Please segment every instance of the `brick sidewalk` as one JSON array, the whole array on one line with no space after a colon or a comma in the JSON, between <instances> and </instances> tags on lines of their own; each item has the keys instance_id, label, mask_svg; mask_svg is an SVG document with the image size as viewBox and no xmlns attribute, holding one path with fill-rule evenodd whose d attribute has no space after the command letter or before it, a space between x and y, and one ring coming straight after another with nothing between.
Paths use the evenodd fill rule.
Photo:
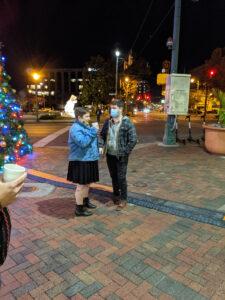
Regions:
<instances>
[{"instance_id":1,"label":"brick sidewalk","mask_svg":"<svg viewBox=\"0 0 225 300\"><path fill-rule=\"evenodd\" d=\"M54 299L58 300L71 299L106 299L110 300L123 299L199 300L208 299L217 300L225 299L225 265L224 261L225 249L225 229L159 212L146 208L129 205L123 212L116 212L114 207L106 207L108 197L94 193L90 196L98 207L93 216L86 218L74 218L74 201L73 190L65 188L51 188L51 194L44 196L18 198L17 202L11 206L13 228L9 254L6 262L1 268L3 285L0 291L0 300L20 299ZM218 209L225 204L224 185L224 158L207 154L201 147L191 144L177 148L166 148L148 144L138 146L131 156L128 171L129 190L134 193L147 194L161 198L206 208ZM21 164L30 168L65 178L67 170L68 148L37 148L32 155L23 158ZM111 185L105 161L100 159L100 184ZM32 193L39 188L27 188ZM26 181L32 183L31 179Z\"/></svg>"},{"instance_id":2,"label":"brick sidewalk","mask_svg":"<svg viewBox=\"0 0 225 300\"><path fill-rule=\"evenodd\" d=\"M123 212L116 212L113 206L109 208L104 204L110 199L93 194L90 196L98 207L93 216L86 218L74 218L74 205L73 190L57 188L50 195L40 198L19 198L17 202L11 206L13 228L9 254L5 264L1 268L3 285L0 291L0 300L7 300L16 299L23 300L38 299L42 300L49 299L61 300L68 299L110 299L121 299L130 300L134 299L189 300L201 300L205 299L220 300L225 298L225 265L224 261L225 247L225 229L157 212L146 208L128 206Z\"/></svg>"},{"instance_id":3,"label":"brick sidewalk","mask_svg":"<svg viewBox=\"0 0 225 300\"><path fill-rule=\"evenodd\" d=\"M130 192L145 194L149 194L155 197L178 202L209 209L217 210L225 204L224 170L225 162L225 157L207 154L202 147L196 144L189 144L185 146L182 145L176 148L168 148L162 147L152 144L139 144L129 159L128 174L128 184ZM70 151L66 147L60 148L39 148L34 150L34 154L27 156L20 163L29 168L65 178L67 173L67 159ZM101 158L99 162L100 176L100 184L111 186L111 182L105 160Z\"/></svg>"}]
</instances>

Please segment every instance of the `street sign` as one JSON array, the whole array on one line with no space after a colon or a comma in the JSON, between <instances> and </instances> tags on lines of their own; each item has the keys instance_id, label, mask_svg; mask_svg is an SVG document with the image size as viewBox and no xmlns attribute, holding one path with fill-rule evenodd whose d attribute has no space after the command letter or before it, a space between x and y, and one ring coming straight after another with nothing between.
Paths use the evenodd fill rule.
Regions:
<instances>
[{"instance_id":1,"label":"street sign","mask_svg":"<svg viewBox=\"0 0 225 300\"><path fill-rule=\"evenodd\" d=\"M167 73L161 73L157 74L157 85L165 85L166 83L166 79L168 75Z\"/></svg>"},{"instance_id":2,"label":"street sign","mask_svg":"<svg viewBox=\"0 0 225 300\"><path fill-rule=\"evenodd\" d=\"M186 115L188 111L189 99L190 83L190 79L191 75L187 74L176 74L174 73L167 76L166 84L165 101L165 105L164 110L166 114L173 115Z\"/></svg>"}]
</instances>

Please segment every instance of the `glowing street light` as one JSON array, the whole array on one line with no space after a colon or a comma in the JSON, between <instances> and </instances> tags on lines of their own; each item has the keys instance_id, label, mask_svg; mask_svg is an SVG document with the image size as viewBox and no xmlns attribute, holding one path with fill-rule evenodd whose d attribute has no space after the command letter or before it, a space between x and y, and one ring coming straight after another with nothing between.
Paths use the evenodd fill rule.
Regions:
<instances>
[{"instance_id":1,"label":"glowing street light","mask_svg":"<svg viewBox=\"0 0 225 300\"><path fill-rule=\"evenodd\" d=\"M39 79L40 75L36 73L34 73L33 76L34 79L37 80Z\"/></svg>"},{"instance_id":2,"label":"glowing street light","mask_svg":"<svg viewBox=\"0 0 225 300\"><path fill-rule=\"evenodd\" d=\"M38 96L37 87L37 83L35 84L36 96L36 122L39 122L38 113ZM41 76L37 73L34 73L32 76L35 81L37 81L40 77Z\"/></svg>"},{"instance_id":3,"label":"glowing street light","mask_svg":"<svg viewBox=\"0 0 225 300\"><path fill-rule=\"evenodd\" d=\"M120 51L118 50L117 51L116 49L115 54L118 58L120 54Z\"/></svg>"}]
</instances>

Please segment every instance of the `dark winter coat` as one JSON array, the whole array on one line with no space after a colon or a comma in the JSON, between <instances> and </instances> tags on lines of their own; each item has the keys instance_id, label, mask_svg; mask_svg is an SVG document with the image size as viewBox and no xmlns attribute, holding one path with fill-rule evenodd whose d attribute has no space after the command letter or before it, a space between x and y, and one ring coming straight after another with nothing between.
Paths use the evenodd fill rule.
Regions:
<instances>
[{"instance_id":1,"label":"dark winter coat","mask_svg":"<svg viewBox=\"0 0 225 300\"><path fill-rule=\"evenodd\" d=\"M118 157L123 156L127 156L130 154L137 142L137 138L135 126L131 120L125 116L123 116L122 121L118 130L117 137L117 155ZM109 133L109 128L110 120L113 118L109 117L105 122L99 136L99 147L102 148L104 147L104 154L108 153L107 152L107 144L109 136L108 131Z\"/></svg>"}]
</instances>

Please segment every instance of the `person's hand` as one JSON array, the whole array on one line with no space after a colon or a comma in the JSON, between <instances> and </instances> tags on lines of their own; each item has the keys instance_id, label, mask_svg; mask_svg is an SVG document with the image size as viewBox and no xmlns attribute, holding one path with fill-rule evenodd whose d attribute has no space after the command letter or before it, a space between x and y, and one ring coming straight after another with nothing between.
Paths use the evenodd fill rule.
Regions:
<instances>
[{"instance_id":1,"label":"person's hand","mask_svg":"<svg viewBox=\"0 0 225 300\"><path fill-rule=\"evenodd\" d=\"M103 155L104 151L103 152L103 148L99 148L99 154L102 155Z\"/></svg>"},{"instance_id":2,"label":"person's hand","mask_svg":"<svg viewBox=\"0 0 225 300\"><path fill-rule=\"evenodd\" d=\"M98 131L99 129L99 124L98 123L91 125L96 128Z\"/></svg>"},{"instance_id":3,"label":"person's hand","mask_svg":"<svg viewBox=\"0 0 225 300\"><path fill-rule=\"evenodd\" d=\"M16 197L22 188L24 184L24 181L27 175L27 173L24 174L15 180L10 182L1 182L0 180L0 192L1 190L0 197L0 203L2 207L5 207L13 203L16 199Z\"/></svg>"}]
</instances>

